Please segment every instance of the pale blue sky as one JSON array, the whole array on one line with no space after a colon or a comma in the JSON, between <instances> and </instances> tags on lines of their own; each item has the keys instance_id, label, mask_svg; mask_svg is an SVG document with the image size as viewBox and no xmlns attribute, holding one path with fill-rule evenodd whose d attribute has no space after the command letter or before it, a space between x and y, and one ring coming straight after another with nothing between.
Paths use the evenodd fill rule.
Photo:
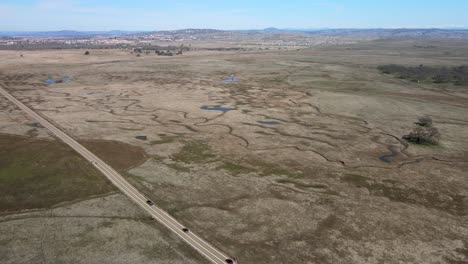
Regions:
<instances>
[{"instance_id":1,"label":"pale blue sky","mask_svg":"<svg viewBox=\"0 0 468 264\"><path fill-rule=\"evenodd\" d=\"M468 1L464 0L299 0L200 0L196 1L182 0L134 0L130 1L118 0L0 0L0 31L33 31L70 29L77 30L154 30L191 28L246 29L273 27L284 28L398 28L402 27L421 28L437 27L441 28L468 27Z\"/></svg>"}]
</instances>

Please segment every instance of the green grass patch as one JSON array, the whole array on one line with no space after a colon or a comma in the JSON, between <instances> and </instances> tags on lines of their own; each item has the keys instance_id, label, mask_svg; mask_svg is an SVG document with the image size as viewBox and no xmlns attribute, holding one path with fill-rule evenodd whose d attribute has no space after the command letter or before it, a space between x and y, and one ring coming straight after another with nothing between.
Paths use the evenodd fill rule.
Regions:
<instances>
[{"instance_id":1,"label":"green grass patch","mask_svg":"<svg viewBox=\"0 0 468 264\"><path fill-rule=\"evenodd\" d=\"M256 172L259 176L282 175L288 176L294 178L300 177L302 174L280 166L276 164L262 161L260 160L251 159L246 161L228 161L223 163L223 165L219 166L218 169L223 169L229 172L233 175L238 175L244 173Z\"/></svg>"},{"instance_id":2,"label":"green grass patch","mask_svg":"<svg viewBox=\"0 0 468 264\"><path fill-rule=\"evenodd\" d=\"M300 175L299 174L289 169L281 167L282 166L272 163L266 162L259 160L249 160L248 163L251 166L255 167L259 171L261 176L278 175L284 175L292 177L296 177Z\"/></svg>"},{"instance_id":3,"label":"green grass patch","mask_svg":"<svg viewBox=\"0 0 468 264\"><path fill-rule=\"evenodd\" d=\"M304 188L325 189L329 188L328 187L327 185L318 183L314 184L307 184L300 182L296 180L286 179L280 179L276 181L277 183L286 184L293 184L297 186L297 187Z\"/></svg>"},{"instance_id":4,"label":"green grass patch","mask_svg":"<svg viewBox=\"0 0 468 264\"><path fill-rule=\"evenodd\" d=\"M206 144L202 142L196 141L187 142L181 150L176 154L172 156L173 160L186 163L204 163L213 161L217 157L212 152L211 148Z\"/></svg>"},{"instance_id":5,"label":"green grass patch","mask_svg":"<svg viewBox=\"0 0 468 264\"><path fill-rule=\"evenodd\" d=\"M65 201L70 201L117 190L110 182L88 162L64 144L56 141L50 141L7 135L0 135L0 212L11 212L25 209L46 208Z\"/></svg>"},{"instance_id":6,"label":"green grass patch","mask_svg":"<svg viewBox=\"0 0 468 264\"><path fill-rule=\"evenodd\" d=\"M370 178L364 176L353 174L347 174L341 179L345 182L352 184L357 187L359 188L362 187L368 187L369 185Z\"/></svg>"},{"instance_id":7,"label":"green grass patch","mask_svg":"<svg viewBox=\"0 0 468 264\"><path fill-rule=\"evenodd\" d=\"M255 131L255 133L262 135L270 136L275 134L273 134L262 131Z\"/></svg>"},{"instance_id":8,"label":"green grass patch","mask_svg":"<svg viewBox=\"0 0 468 264\"><path fill-rule=\"evenodd\" d=\"M150 142L151 145L165 144L174 142L178 137L179 136L161 136L164 137L160 140L155 140Z\"/></svg>"},{"instance_id":9,"label":"green grass patch","mask_svg":"<svg viewBox=\"0 0 468 264\"><path fill-rule=\"evenodd\" d=\"M205 143L198 141L193 141L191 142L187 142L180 151L172 156L173 161L182 162L189 164L196 164L207 163L221 160L224 163L216 168L218 169L222 169L227 171L233 175L238 175L244 173L256 172L259 176L280 175L290 176L296 178L301 176L302 174L277 164L266 162L256 159L251 159L243 161L235 160L230 160L219 158L215 155L210 147ZM174 169L184 171L188 168L180 168L179 165L170 165L173 166L178 166Z\"/></svg>"},{"instance_id":10,"label":"green grass patch","mask_svg":"<svg viewBox=\"0 0 468 264\"><path fill-rule=\"evenodd\" d=\"M226 162L222 164L224 165L219 166L218 169L222 169L227 171L233 175L237 175L245 173L255 172L256 170L252 168L241 165L236 163L230 162Z\"/></svg>"}]
</instances>

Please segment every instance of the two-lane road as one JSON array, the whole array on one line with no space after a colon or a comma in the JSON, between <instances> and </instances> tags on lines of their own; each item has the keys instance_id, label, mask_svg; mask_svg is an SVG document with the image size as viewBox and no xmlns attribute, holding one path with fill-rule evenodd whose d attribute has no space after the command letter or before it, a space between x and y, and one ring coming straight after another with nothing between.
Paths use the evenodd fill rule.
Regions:
<instances>
[{"instance_id":1,"label":"two-lane road","mask_svg":"<svg viewBox=\"0 0 468 264\"><path fill-rule=\"evenodd\" d=\"M236 263L233 259L226 254L222 252L209 243L190 231L187 231L184 226L166 212L157 206L154 202L150 202L147 198L132 185L120 174L107 164L68 135L38 114L30 108L18 100L5 90L6 86L0 82L0 93L22 110L25 112L47 129L56 137L61 140L90 162L100 171L116 186L126 195L137 204L149 213L155 219L177 235L213 263L219 264Z\"/></svg>"}]
</instances>

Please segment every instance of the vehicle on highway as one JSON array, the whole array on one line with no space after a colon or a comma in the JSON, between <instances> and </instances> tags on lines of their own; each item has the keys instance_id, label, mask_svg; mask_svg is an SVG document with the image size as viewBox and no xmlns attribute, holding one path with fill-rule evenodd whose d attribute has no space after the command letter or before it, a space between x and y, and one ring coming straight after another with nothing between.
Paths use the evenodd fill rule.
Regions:
<instances>
[{"instance_id":1,"label":"vehicle on highway","mask_svg":"<svg viewBox=\"0 0 468 264\"><path fill-rule=\"evenodd\" d=\"M98 167L102 173L128 197L141 206L152 215L152 217L175 233L180 235L180 229L175 230L174 226L183 226L157 206L149 199L142 194L133 186L120 174L114 170L92 153L77 142L64 132L57 128L10 94L3 88L4 84L0 82L0 95L3 95L17 106L27 113L33 118L39 122L54 135L73 149L79 154ZM207 242L200 238L193 235L193 237L186 235L185 242L214 262L215 260L207 255L215 256L217 260L216 263L225 258L220 258L219 255L226 256ZM140 197L144 197L147 199L146 202L151 208L142 205ZM237 264L231 259L229 259L225 262Z\"/></svg>"},{"instance_id":2,"label":"vehicle on highway","mask_svg":"<svg viewBox=\"0 0 468 264\"><path fill-rule=\"evenodd\" d=\"M183 228L182 230L183 232L188 233L189 231L189 229L187 228Z\"/></svg>"}]
</instances>

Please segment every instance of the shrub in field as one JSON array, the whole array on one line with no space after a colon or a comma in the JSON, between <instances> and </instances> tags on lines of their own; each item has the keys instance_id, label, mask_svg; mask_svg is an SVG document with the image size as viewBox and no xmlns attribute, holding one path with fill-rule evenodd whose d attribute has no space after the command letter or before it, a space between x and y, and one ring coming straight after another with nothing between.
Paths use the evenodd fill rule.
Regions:
<instances>
[{"instance_id":1,"label":"shrub in field","mask_svg":"<svg viewBox=\"0 0 468 264\"><path fill-rule=\"evenodd\" d=\"M441 135L439 131L436 127L433 127L433 123L431 117L421 117L416 123L418 126L413 129L413 131L408 134L403 136L403 139L409 142L417 144L425 144L436 145L440 142Z\"/></svg>"}]
</instances>

